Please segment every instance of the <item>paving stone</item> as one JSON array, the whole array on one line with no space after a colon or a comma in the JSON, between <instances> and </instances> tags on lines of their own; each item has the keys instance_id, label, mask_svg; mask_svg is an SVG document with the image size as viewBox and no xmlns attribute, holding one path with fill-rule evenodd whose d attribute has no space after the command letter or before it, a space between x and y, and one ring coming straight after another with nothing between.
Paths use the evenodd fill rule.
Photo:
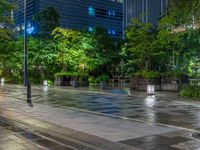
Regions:
<instances>
[{"instance_id":1,"label":"paving stone","mask_svg":"<svg viewBox=\"0 0 200 150\"><path fill-rule=\"evenodd\" d=\"M144 150L148 150L161 149L178 150L178 148L176 147L172 147L173 145L190 141L190 139L182 137L177 137L169 138L159 135L152 135L154 136L149 136L140 138L132 139L124 141L121 141L121 143L127 144L127 145L136 147L140 148Z\"/></svg>"},{"instance_id":2,"label":"paving stone","mask_svg":"<svg viewBox=\"0 0 200 150\"><path fill-rule=\"evenodd\" d=\"M17 143L13 141L7 141L9 142L0 143L0 150L26 150L26 147L22 146L22 145Z\"/></svg>"},{"instance_id":3,"label":"paving stone","mask_svg":"<svg viewBox=\"0 0 200 150\"><path fill-rule=\"evenodd\" d=\"M200 102L187 102L170 93L159 93L154 97L147 96L142 93L134 93L134 96L129 96L123 94L119 95L107 93L99 93L95 91L77 90L73 90L51 87L48 88L48 92L44 92L41 87L33 87L33 101L36 103L33 108L30 108L24 103L26 94L24 88L24 87L16 85L5 85L4 87L0 87L0 92L4 96L0 98L0 113L8 117L18 119L31 125L34 125L47 130L54 131L60 134L63 132L65 135L74 136L74 138L80 137L84 138L85 134L81 136L79 131L82 131L88 134L96 135L101 137L101 139L106 138L110 140L109 144L114 143L119 140L122 140L142 138L146 137L145 143L135 143L135 145L140 145L140 147L146 147L158 149L162 147L164 148L177 149L176 145L180 145L189 142L187 140L194 140L189 137L190 132L180 131L180 128L156 125L153 123L158 123L171 125L200 130L199 118L200 114ZM6 135L12 134L10 132L18 134L21 131L0 121L0 127L10 129L9 131L1 130ZM158 140L148 140L158 138L149 137L149 135L159 134L160 143L154 142ZM23 133L23 137L37 141L33 133L29 136ZM89 111L93 111L94 113L70 109L68 107L80 108ZM133 119L139 119L151 123L150 125L143 122L138 122ZM86 136L90 140L98 144L96 140ZM55 124L62 126L62 129L56 128ZM126 116L133 121L126 120ZM94 114L95 113L104 113L100 115ZM101 140L100 144L107 141ZM117 118L120 116L124 118L121 119ZM40 124L40 120L45 121ZM67 128L66 133L63 129ZM181 143L172 143L175 142L183 142ZM167 148L166 144L170 144ZM169 146L173 144L173 148ZM89 142L86 139L85 142Z\"/></svg>"},{"instance_id":4,"label":"paving stone","mask_svg":"<svg viewBox=\"0 0 200 150\"><path fill-rule=\"evenodd\" d=\"M26 133L21 133L20 135L30 140L42 139L41 138L41 137L37 135L30 132L24 132Z\"/></svg>"},{"instance_id":5,"label":"paving stone","mask_svg":"<svg viewBox=\"0 0 200 150\"><path fill-rule=\"evenodd\" d=\"M173 147L186 150L193 150L200 149L200 140L192 140L190 141L184 142L174 145L172 145Z\"/></svg>"}]
</instances>

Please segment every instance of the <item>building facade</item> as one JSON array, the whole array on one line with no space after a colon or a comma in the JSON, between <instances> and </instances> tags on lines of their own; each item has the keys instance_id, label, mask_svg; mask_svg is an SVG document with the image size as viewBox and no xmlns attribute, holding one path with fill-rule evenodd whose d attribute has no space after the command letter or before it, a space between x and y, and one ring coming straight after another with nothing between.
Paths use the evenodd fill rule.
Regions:
<instances>
[{"instance_id":1,"label":"building facade","mask_svg":"<svg viewBox=\"0 0 200 150\"><path fill-rule=\"evenodd\" d=\"M171 0L124 0L123 7L124 12L123 10L124 17L123 28L126 28L131 22L132 18L137 18L141 21L147 23L149 22L153 24L156 24L158 20L159 19L161 18L163 14L165 14L169 5L169 1Z\"/></svg>"},{"instance_id":2,"label":"building facade","mask_svg":"<svg viewBox=\"0 0 200 150\"><path fill-rule=\"evenodd\" d=\"M52 6L59 12L60 16L60 26L65 28L76 29L86 29L90 31L91 31L96 27L102 27L106 29L111 36L116 37L121 37L123 33L123 5L122 0L27 0L27 9L28 27L32 26L32 17L37 13L45 8L45 7ZM13 13L14 19L16 23L18 30L23 29L23 0L10 0L10 2L16 3L18 7Z\"/></svg>"}]
</instances>

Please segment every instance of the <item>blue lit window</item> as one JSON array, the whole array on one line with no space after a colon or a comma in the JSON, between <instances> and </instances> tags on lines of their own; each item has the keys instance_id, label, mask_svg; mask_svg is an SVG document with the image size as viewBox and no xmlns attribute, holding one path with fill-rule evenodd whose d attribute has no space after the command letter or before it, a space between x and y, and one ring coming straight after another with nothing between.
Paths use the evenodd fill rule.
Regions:
<instances>
[{"instance_id":1,"label":"blue lit window","mask_svg":"<svg viewBox=\"0 0 200 150\"><path fill-rule=\"evenodd\" d=\"M108 15L111 16L115 16L115 11L113 10L108 10Z\"/></svg>"},{"instance_id":2,"label":"blue lit window","mask_svg":"<svg viewBox=\"0 0 200 150\"><path fill-rule=\"evenodd\" d=\"M88 14L91 16L95 16L95 9L91 6L89 6L88 9Z\"/></svg>"},{"instance_id":3,"label":"blue lit window","mask_svg":"<svg viewBox=\"0 0 200 150\"><path fill-rule=\"evenodd\" d=\"M89 28L88 26L88 31L91 32L95 31L94 30L94 28L90 26Z\"/></svg>"},{"instance_id":4,"label":"blue lit window","mask_svg":"<svg viewBox=\"0 0 200 150\"><path fill-rule=\"evenodd\" d=\"M113 29L109 29L108 32L109 35L116 35L116 31Z\"/></svg>"},{"instance_id":5,"label":"blue lit window","mask_svg":"<svg viewBox=\"0 0 200 150\"><path fill-rule=\"evenodd\" d=\"M112 30L112 34L115 35L115 30Z\"/></svg>"},{"instance_id":6,"label":"blue lit window","mask_svg":"<svg viewBox=\"0 0 200 150\"><path fill-rule=\"evenodd\" d=\"M108 34L111 34L111 29L109 29L108 32Z\"/></svg>"}]
</instances>

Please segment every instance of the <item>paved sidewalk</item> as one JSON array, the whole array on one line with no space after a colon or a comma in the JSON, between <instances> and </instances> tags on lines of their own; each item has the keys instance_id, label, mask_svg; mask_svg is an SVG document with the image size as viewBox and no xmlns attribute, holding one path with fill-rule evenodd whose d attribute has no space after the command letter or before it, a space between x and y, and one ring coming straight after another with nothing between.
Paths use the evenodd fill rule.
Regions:
<instances>
[{"instance_id":1,"label":"paved sidewalk","mask_svg":"<svg viewBox=\"0 0 200 150\"><path fill-rule=\"evenodd\" d=\"M41 148L37 146L32 144L32 143L27 140L23 139L23 138L18 136L17 133L21 132L19 131L13 131L13 128L9 129L11 127L8 125L4 124L1 122L0 123L0 150L40 150ZM6 125L6 128L2 126L5 126Z\"/></svg>"},{"instance_id":2,"label":"paved sidewalk","mask_svg":"<svg viewBox=\"0 0 200 150\"><path fill-rule=\"evenodd\" d=\"M62 143L58 146L67 146L66 142L67 144L76 145L70 149L84 149L82 148L78 148L81 144L85 149L120 150L132 150L141 149L145 150L156 149L164 149L169 150L188 149L195 150L200 148L200 141L193 139L191 135L196 131L181 129L183 128L162 125L158 125L150 123L135 121L137 120L126 120L126 118L118 118L101 114L94 113L81 110L66 109L58 108L42 104L34 104L33 108L28 107L25 102L10 98L3 97L5 98L0 98L0 115L14 120L28 126L30 131L32 127L33 132L31 135L37 134L41 138L45 138L46 142L36 141L33 139L29 139L32 145L42 146L48 149L62 149L57 146L50 144L46 138L50 138L50 142L53 138L56 142L54 143Z\"/></svg>"}]
</instances>

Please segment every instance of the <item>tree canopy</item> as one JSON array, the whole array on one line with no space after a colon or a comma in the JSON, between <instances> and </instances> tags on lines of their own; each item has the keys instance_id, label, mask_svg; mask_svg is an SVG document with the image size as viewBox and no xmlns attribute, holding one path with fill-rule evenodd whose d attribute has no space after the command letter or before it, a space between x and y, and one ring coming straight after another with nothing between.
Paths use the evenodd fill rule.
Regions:
<instances>
[{"instance_id":1,"label":"tree canopy","mask_svg":"<svg viewBox=\"0 0 200 150\"><path fill-rule=\"evenodd\" d=\"M10 4L7 0L0 0L0 41L4 40L8 40L9 38L10 31L9 29L9 25L10 25L12 21L10 16L8 14L10 13L14 6Z\"/></svg>"}]
</instances>

